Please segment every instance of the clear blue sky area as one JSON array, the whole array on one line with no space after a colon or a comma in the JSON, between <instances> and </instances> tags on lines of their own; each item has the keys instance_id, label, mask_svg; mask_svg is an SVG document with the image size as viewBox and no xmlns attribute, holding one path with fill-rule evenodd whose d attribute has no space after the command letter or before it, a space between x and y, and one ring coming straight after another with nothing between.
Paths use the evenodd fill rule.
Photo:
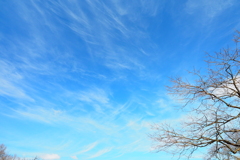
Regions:
<instances>
[{"instance_id":1,"label":"clear blue sky area","mask_svg":"<svg viewBox=\"0 0 240 160\"><path fill-rule=\"evenodd\" d=\"M205 52L220 51L221 48L235 46L232 41L235 30L240 29L240 0L234 0L78 0L0 0L0 139L0 143L4 143L8 147L8 151L22 157L31 157L38 156L44 159L54 159L69 160L73 159L86 160L156 160L160 159L169 160L177 158L163 152L157 153L152 152L151 141L147 135L152 132L150 125L154 123L166 122L175 123L184 118L184 113L174 108L179 105L172 97L167 94L165 86L170 85L169 78L179 76L191 79L186 70L190 70L194 67L205 70ZM194 156L196 160L201 157L201 152Z\"/></svg>"}]
</instances>

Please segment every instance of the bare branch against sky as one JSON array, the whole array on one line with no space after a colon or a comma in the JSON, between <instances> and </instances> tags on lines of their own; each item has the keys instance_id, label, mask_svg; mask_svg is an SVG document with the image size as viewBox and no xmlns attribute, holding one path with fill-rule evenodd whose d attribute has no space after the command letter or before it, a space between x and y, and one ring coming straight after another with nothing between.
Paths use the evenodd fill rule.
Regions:
<instances>
[{"instance_id":1,"label":"bare branch against sky","mask_svg":"<svg viewBox=\"0 0 240 160\"><path fill-rule=\"evenodd\" d=\"M240 37L239 32L238 32L234 40L237 46L233 49L222 49L221 51L214 54L208 54L208 60L206 60L208 68L207 73L203 74L199 71L195 70L189 73L196 78L190 82L181 78L173 78L172 81L173 85L168 87L169 93L175 97L184 101L184 107L190 106L190 114L193 116L189 116L181 126L175 127L163 123L155 125L156 133L150 136L156 144L155 149L158 151L163 151L172 152L173 154L188 155L190 158L194 152L201 148L207 148L208 152L205 153L208 160L214 159L216 158L220 160L231 159L239 159L237 155L240 150L240 101L240 51L238 45Z\"/></svg>"}]
</instances>

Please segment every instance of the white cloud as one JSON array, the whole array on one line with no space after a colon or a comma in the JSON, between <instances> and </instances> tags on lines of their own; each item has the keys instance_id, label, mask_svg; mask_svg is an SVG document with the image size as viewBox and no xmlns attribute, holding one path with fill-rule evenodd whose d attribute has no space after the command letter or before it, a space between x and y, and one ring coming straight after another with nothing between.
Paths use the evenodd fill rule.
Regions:
<instances>
[{"instance_id":1,"label":"white cloud","mask_svg":"<svg viewBox=\"0 0 240 160\"><path fill-rule=\"evenodd\" d=\"M60 156L57 154L43 154L45 155L41 155L40 158L42 158L44 160L53 160L60 159Z\"/></svg>"}]
</instances>

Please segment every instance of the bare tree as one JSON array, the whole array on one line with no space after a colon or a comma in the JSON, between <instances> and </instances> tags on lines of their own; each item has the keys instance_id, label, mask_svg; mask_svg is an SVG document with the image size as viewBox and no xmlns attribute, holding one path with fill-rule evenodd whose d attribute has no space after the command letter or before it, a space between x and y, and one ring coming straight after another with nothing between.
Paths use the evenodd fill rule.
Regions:
<instances>
[{"instance_id":1,"label":"bare tree","mask_svg":"<svg viewBox=\"0 0 240 160\"><path fill-rule=\"evenodd\" d=\"M205 148L209 150L205 159L211 160L212 159L227 160L232 159L240 160L237 155L240 151L240 51L237 44L240 42L240 32L237 31L237 34L234 39L236 46L234 49L224 49L211 55L207 53L208 59L206 60L207 66L207 71L205 75L198 71L195 70L189 73L192 74L195 80L192 83L182 78L176 78L170 79L174 85L167 87L169 93L184 101L184 107L188 106L190 109L193 116L183 123L181 127L172 127L167 124L157 124L152 127L157 131L150 136L155 144L154 149L157 151L165 151L173 153L173 154L186 155L190 158L195 151L201 148Z\"/></svg>"},{"instance_id":2,"label":"bare tree","mask_svg":"<svg viewBox=\"0 0 240 160\"><path fill-rule=\"evenodd\" d=\"M6 149L7 149L5 145L4 144L0 144L0 160L29 160L31 159L22 158L18 157L15 155L11 155L6 153ZM34 158L30 160L37 160L39 159L36 157Z\"/></svg>"}]
</instances>

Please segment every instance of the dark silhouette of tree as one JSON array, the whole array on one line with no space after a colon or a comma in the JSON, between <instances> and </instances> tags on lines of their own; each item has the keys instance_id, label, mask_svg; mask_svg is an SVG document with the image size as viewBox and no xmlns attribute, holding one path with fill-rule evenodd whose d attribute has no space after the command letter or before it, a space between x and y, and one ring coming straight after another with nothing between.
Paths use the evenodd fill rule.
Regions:
<instances>
[{"instance_id":1,"label":"dark silhouette of tree","mask_svg":"<svg viewBox=\"0 0 240 160\"><path fill-rule=\"evenodd\" d=\"M240 160L237 156L240 150L240 51L238 45L240 41L240 33L238 30L234 40L237 46L233 49L222 49L221 51L214 54L207 54L208 58L206 61L207 65L207 73L203 74L199 71L195 70L189 73L195 77L194 82L190 82L181 78L176 78L170 79L174 85L167 87L169 93L184 101L184 107L189 107L193 116L184 122L181 127L173 127L167 124L157 124L152 127L157 131L150 136L155 144L154 149L157 151L165 151L170 152L173 154L186 155L190 158L197 149L203 148L207 148L209 152L206 155L205 159L211 160L212 159L231 160L235 159Z\"/></svg>"}]
</instances>

